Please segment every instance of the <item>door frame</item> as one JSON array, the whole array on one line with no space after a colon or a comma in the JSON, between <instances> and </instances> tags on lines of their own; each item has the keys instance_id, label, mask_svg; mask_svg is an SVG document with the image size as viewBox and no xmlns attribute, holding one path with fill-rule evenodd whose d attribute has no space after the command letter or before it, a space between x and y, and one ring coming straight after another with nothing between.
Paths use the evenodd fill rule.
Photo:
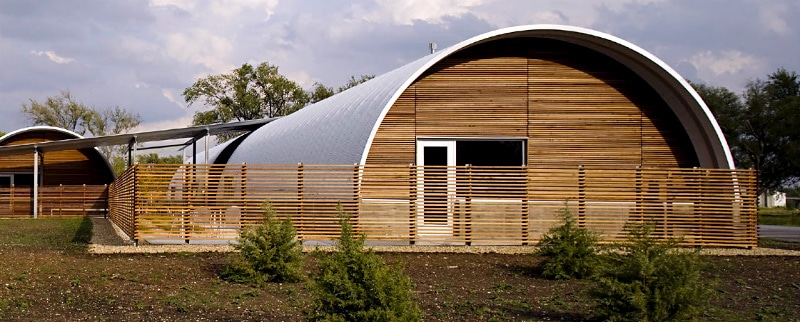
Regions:
<instances>
[{"instance_id":1,"label":"door frame","mask_svg":"<svg viewBox=\"0 0 800 322\"><path fill-rule=\"evenodd\" d=\"M416 143L417 155L417 165L421 167L417 169L417 214L416 218L417 232L418 236L453 236L453 213L456 194L456 174L455 170L456 156L456 151L455 146L457 142L453 139L418 139ZM425 147L442 147L447 148L446 193L446 221L443 223L425 223L425 184L424 180L425 152Z\"/></svg>"}]
</instances>

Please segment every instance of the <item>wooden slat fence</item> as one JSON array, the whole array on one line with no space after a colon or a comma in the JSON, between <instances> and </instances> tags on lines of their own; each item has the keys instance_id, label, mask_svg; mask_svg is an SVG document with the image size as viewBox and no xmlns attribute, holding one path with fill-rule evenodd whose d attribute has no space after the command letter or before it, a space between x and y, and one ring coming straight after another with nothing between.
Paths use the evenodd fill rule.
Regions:
<instances>
[{"instance_id":1,"label":"wooden slat fence","mask_svg":"<svg viewBox=\"0 0 800 322\"><path fill-rule=\"evenodd\" d=\"M135 190L136 189L135 176L137 169L135 166L128 169L124 172L110 185L108 190L109 194L108 203L109 209L108 214L108 218L114 222L118 227L130 237L135 236L136 232Z\"/></svg>"},{"instance_id":2,"label":"wooden slat fence","mask_svg":"<svg viewBox=\"0 0 800 322\"><path fill-rule=\"evenodd\" d=\"M105 215L107 210L108 185L59 185L57 186L42 186L38 188L38 217L75 217L91 215ZM0 188L0 218L31 218L33 214L33 188L29 186L13 186Z\"/></svg>"},{"instance_id":3,"label":"wooden slat fence","mask_svg":"<svg viewBox=\"0 0 800 322\"><path fill-rule=\"evenodd\" d=\"M208 240L234 240L241 226L256 224L263 218L262 204L268 199L279 216L291 218L302 240L329 240L338 236L337 204L350 214L357 232L366 234L371 241L425 244L535 244L544 232L558 223L557 213L564 207L579 219L579 224L601 233L605 242L622 240L626 222L649 222L655 226L655 234L660 237L682 237L685 245L750 247L756 245L755 173L751 170L634 168L610 170L579 167L570 169L551 169L527 167L474 167L319 165L138 165L121 176L110 189L111 218L135 239L151 242L182 242Z\"/></svg>"}]
</instances>

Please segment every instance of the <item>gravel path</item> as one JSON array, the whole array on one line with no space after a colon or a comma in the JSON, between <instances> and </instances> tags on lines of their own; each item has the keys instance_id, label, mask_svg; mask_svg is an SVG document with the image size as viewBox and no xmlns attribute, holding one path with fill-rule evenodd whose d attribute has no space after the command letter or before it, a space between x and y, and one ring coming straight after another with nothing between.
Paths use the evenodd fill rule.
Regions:
<instances>
[{"instance_id":1,"label":"gravel path","mask_svg":"<svg viewBox=\"0 0 800 322\"><path fill-rule=\"evenodd\" d=\"M167 253L190 252L231 252L235 251L231 245L199 245L191 244L169 245L143 245L135 246L110 220L103 218L92 218L93 224L93 234L89 249L89 253L102 254L135 253ZM402 245L398 246L369 246L377 252L458 253L488 253L511 254L530 254L536 250L536 246L433 246ZM701 250L701 254L719 256L800 256L800 251L756 247L751 249L721 248L707 248ZM325 251L332 250L332 246L308 246L304 246L304 251L309 252L317 249Z\"/></svg>"}]
</instances>

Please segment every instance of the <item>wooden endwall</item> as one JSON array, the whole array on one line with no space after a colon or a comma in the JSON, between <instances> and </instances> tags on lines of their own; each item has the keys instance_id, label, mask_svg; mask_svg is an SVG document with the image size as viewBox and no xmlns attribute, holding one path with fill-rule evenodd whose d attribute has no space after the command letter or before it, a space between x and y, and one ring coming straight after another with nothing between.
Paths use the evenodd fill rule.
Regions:
<instances>
[{"instance_id":1,"label":"wooden endwall","mask_svg":"<svg viewBox=\"0 0 800 322\"><path fill-rule=\"evenodd\" d=\"M507 137L528 138L528 165L535 167L576 167L580 165L597 168L662 167L690 167L699 165L693 147L679 121L660 96L638 76L621 64L595 51L561 41L536 38L516 38L489 42L462 51L436 64L410 86L390 109L377 132L367 159L367 164L415 164L416 137L437 137L474 138Z\"/></svg>"},{"instance_id":2,"label":"wooden endwall","mask_svg":"<svg viewBox=\"0 0 800 322\"><path fill-rule=\"evenodd\" d=\"M101 185L113 182L114 177L106 162L97 150L89 149L70 150L47 152L43 153L44 164L39 170L43 175L43 185L78 185L82 184L93 185ZM8 146L75 138L64 133L46 130L36 130L28 132L21 133L5 141L3 145ZM33 173L34 154L28 153L0 157L0 173L4 174L13 173Z\"/></svg>"}]
</instances>

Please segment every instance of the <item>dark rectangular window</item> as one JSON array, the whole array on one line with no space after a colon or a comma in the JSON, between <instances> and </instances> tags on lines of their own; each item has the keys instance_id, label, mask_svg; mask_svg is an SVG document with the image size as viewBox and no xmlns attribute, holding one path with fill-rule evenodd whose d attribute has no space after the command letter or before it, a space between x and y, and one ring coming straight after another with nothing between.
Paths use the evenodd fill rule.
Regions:
<instances>
[{"instance_id":1,"label":"dark rectangular window","mask_svg":"<svg viewBox=\"0 0 800 322\"><path fill-rule=\"evenodd\" d=\"M463 165L484 166L524 166L525 152L524 140L456 140L456 165L463 166Z\"/></svg>"}]
</instances>

